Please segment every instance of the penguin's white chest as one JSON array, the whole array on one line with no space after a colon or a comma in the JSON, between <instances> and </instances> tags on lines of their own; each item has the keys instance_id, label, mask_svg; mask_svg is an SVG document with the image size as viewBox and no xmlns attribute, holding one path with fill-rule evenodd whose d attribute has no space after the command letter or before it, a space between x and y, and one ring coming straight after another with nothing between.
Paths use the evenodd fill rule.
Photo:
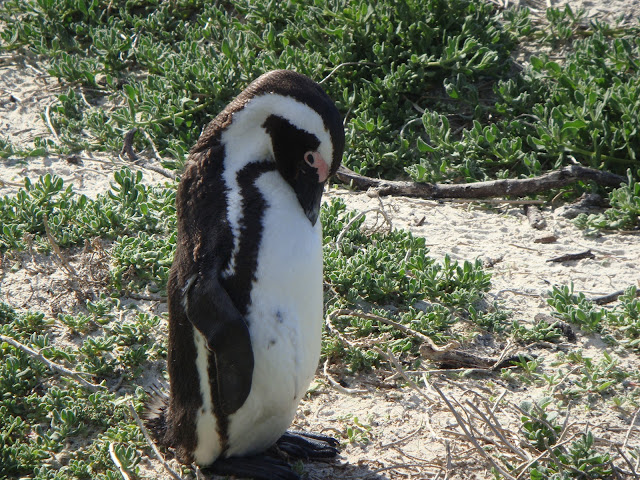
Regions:
<instances>
[{"instance_id":1,"label":"penguin's white chest","mask_svg":"<svg viewBox=\"0 0 640 480\"><path fill-rule=\"evenodd\" d=\"M255 181L267 204L262 220L263 226L249 308L247 315L254 355L254 369L250 394L244 405L229 418L229 455L244 455L258 452L272 445L290 425L297 406L312 379L319 360L323 317L322 250L321 228L319 221L313 227L301 208L293 191L277 172L273 171L262 175Z\"/></svg>"}]
</instances>

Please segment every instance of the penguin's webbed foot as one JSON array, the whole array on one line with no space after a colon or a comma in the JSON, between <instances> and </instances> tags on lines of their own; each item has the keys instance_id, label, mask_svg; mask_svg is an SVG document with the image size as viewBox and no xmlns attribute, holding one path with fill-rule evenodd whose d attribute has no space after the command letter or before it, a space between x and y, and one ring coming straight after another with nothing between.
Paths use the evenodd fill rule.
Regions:
<instances>
[{"instance_id":1,"label":"penguin's webbed foot","mask_svg":"<svg viewBox=\"0 0 640 480\"><path fill-rule=\"evenodd\" d=\"M319 434L305 432L291 431L286 431L276 443L277 447L291 457L303 459L318 459L335 457L338 453L337 447L339 443L335 438Z\"/></svg>"},{"instance_id":2,"label":"penguin's webbed foot","mask_svg":"<svg viewBox=\"0 0 640 480\"><path fill-rule=\"evenodd\" d=\"M282 460L266 455L260 455L249 457L238 457L222 458L217 460L209 467L203 469L203 473L209 474L240 477L241 478L251 478L255 480L298 480L301 478L291 469L290 465Z\"/></svg>"}]
</instances>

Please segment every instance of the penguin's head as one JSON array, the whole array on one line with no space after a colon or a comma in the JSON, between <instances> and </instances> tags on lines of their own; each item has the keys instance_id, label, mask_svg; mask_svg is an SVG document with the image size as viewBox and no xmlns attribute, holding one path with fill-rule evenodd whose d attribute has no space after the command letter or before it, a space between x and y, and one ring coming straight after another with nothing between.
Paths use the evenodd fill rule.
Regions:
<instances>
[{"instance_id":1,"label":"penguin's head","mask_svg":"<svg viewBox=\"0 0 640 480\"><path fill-rule=\"evenodd\" d=\"M275 162L277 171L292 188L309 221L315 226L318 217L323 187L328 178L336 172L341 162L345 142L342 118L333 102L317 83L305 76L292 71L277 70L262 75L248 86L212 123L221 131L219 139L222 143L238 145L252 143L252 147L264 150L265 155Z\"/></svg>"}]
</instances>

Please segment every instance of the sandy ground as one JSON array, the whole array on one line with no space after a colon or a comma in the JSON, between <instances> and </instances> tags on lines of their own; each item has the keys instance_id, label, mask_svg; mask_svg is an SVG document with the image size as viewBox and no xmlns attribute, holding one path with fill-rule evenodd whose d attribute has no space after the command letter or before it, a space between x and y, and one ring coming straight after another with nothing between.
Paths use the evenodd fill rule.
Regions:
<instances>
[{"instance_id":1,"label":"sandy ground","mask_svg":"<svg viewBox=\"0 0 640 480\"><path fill-rule=\"evenodd\" d=\"M311 479L340 478L407 478L492 479L491 466L463 436L450 409L433 385L439 387L446 398L459 402L455 408L488 405L493 408L498 397L503 401L494 413L506 432L517 432L521 416L513 405L545 395L545 389L524 383L513 384L497 376L452 379L433 373L415 389L398 379L396 370L380 370L364 376L351 377L340 371L331 371L332 378L340 381L344 387L333 387L321 368L307 398L302 403L294 426L341 436L349 429L357 434L344 441L339 461L327 464L315 463L304 466ZM547 225L542 231L530 226L521 205L442 202L392 197L378 198L340 188L331 188L325 198L343 198L350 209L361 211L383 207L395 228L402 228L425 237L432 256L440 260L447 254L456 260L481 259L492 274L492 287L487 297L512 312L513 321L531 323L537 314L550 314L545 298L552 286L574 284L575 290L595 297L640 284L640 235L607 234L597 237L586 237L565 217L567 207L546 205L541 210ZM28 147L36 136L57 141L47 121L47 107L55 102L59 84L33 63L10 55L0 56L0 138L8 137L14 145ZM114 169L127 162L114 156L82 154L78 165L58 156L0 160L0 195L15 193L25 175L34 178L49 171L62 177L79 192L92 195L107 188ZM39 309L53 316L52 299L57 286L67 281L65 272L51 259L33 258L26 255L3 261L0 279L0 299L19 308ZM640 427L637 417L633 429L633 409L613 409L610 402L603 401L571 409L572 433L589 425L596 435L598 446L613 452L626 441L628 446L640 449ZM578 333L577 343L532 346L528 351L542 359L541 371L552 372L559 351L582 349L585 355L601 360L604 350L618 358L621 370L639 370L640 362L636 355L607 347L595 337ZM613 1L570 2L573 7L584 6L588 17L612 21L621 15L626 22L639 18L640 1ZM590 249L596 258L554 264L547 260L568 253L579 253ZM506 346L486 337L474 340L491 356L498 354ZM146 474L164 477L165 471L152 459L142 462ZM140 301L140 308L157 314L167 310L162 302ZM167 180L144 166L128 165L134 169L143 169L147 182L158 183ZM80 251L70 251L71 262L80 268L83 257ZM77 308L77 301L71 297L57 304L59 308ZM546 2L518 2L543 12ZM536 239L553 235L557 241L537 244ZM14 272L10 267L20 261L27 268ZM492 436L480 423L477 434ZM368 226L374 226L376 213L369 214ZM108 261L108 245L105 252L100 253Z\"/></svg>"}]
</instances>

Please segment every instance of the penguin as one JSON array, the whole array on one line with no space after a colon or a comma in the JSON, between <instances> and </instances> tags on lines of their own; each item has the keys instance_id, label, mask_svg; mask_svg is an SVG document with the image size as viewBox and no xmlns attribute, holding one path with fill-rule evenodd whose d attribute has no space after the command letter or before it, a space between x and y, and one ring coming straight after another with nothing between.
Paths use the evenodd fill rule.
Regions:
<instances>
[{"instance_id":1,"label":"penguin","mask_svg":"<svg viewBox=\"0 0 640 480\"><path fill-rule=\"evenodd\" d=\"M182 463L195 463L213 473L261 479L289 480L299 478L282 458L271 454L275 448L297 458L319 458L336 456L338 441L325 435L288 431L299 403L312 380L319 361L323 318L323 270L321 225L318 219L323 187L341 164L345 141L342 118L334 103L318 84L302 74L284 69L263 74L244 90L206 127L191 151L177 191L177 246L167 285L169 321L168 354L169 395L159 430L163 443L173 448Z\"/></svg>"}]
</instances>

